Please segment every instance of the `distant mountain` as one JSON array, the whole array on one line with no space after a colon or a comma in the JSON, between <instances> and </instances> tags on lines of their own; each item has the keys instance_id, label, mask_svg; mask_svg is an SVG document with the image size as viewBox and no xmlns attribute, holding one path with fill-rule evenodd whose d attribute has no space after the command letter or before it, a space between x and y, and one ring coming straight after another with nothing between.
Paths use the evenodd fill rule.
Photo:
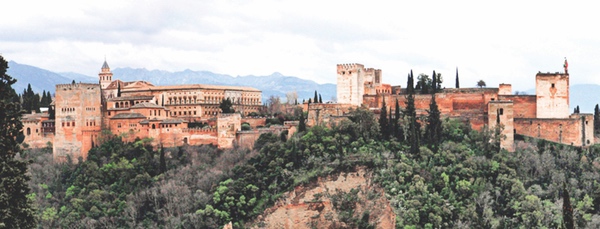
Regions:
<instances>
[{"instance_id":1,"label":"distant mountain","mask_svg":"<svg viewBox=\"0 0 600 229\"><path fill-rule=\"evenodd\" d=\"M336 96L336 84L318 84L314 81L306 80L291 76L285 76L277 72L267 76L239 76L235 77L228 75L214 73L206 71L197 71L187 70L176 72L171 72L158 70L154 70L125 68L118 68L113 70L113 79L120 79L124 81L129 81L142 80L150 82L156 85L198 84L232 85L233 86L247 86L257 88L263 92L263 101L265 101L271 96L278 96L285 100L285 93L296 91L298 95L298 102L302 102L303 99L313 98L315 89L320 94L324 102L330 100Z\"/></svg>"},{"instance_id":2,"label":"distant mountain","mask_svg":"<svg viewBox=\"0 0 600 229\"><path fill-rule=\"evenodd\" d=\"M28 84L31 84L33 91L37 93L40 93L44 91L49 91L54 92L56 83L57 84L71 83L73 79L68 78L56 73L29 65L20 64L13 61L8 62L9 69L7 70L7 74L18 80L13 87L17 93L22 93L26 89Z\"/></svg>"},{"instance_id":3,"label":"distant mountain","mask_svg":"<svg viewBox=\"0 0 600 229\"><path fill-rule=\"evenodd\" d=\"M284 102L286 93L296 91L298 95L298 102L302 102L303 99L313 98L315 90L319 92L324 102L330 100L336 96L336 84L318 84L314 81L301 79L297 77L290 76L286 76L276 72L267 76L239 76L235 77L228 75L214 73L206 71L198 71L186 70L178 72L172 72L160 70L134 69L132 68L118 68L113 70L113 79L119 79L125 81L131 81L142 80L150 82L155 85L205 84L220 85L245 86L253 87L262 91L264 103L271 96L279 96ZM40 94L43 90L54 92L56 84L60 84L71 83L74 79L76 82L93 83L98 83L98 78L94 77L72 72L60 73L56 73L43 69L10 61L9 64L8 74L18 80L14 87L17 93L21 93L27 88L27 84L31 83L33 91Z\"/></svg>"},{"instance_id":4,"label":"distant mountain","mask_svg":"<svg viewBox=\"0 0 600 229\"><path fill-rule=\"evenodd\" d=\"M594 84L580 84L576 85L571 85L569 90L570 94L570 108L572 112L575 107L579 105L580 109L580 113L594 113L594 109L596 104L600 104L600 85Z\"/></svg>"}]
</instances>

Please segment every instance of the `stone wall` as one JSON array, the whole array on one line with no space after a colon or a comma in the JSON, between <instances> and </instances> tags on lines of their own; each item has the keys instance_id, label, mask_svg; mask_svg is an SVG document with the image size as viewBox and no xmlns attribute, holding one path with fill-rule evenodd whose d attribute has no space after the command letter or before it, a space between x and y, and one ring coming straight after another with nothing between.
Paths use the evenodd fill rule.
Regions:
<instances>
[{"instance_id":1,"label":"stone wall","mask_svg":"<svg viewBox=\"0 0 600 229\"><path fill-rule=\"evenodd\" d=\"M355 106L348 104L318 104L312 103L306 105L306 110L308 110L308 114L306 122L306 126L326 125L333 121L334 121L335 117L345 116L352 108L355 108Z\"/></svg>"},{"instance_id":2,"label":"stone wall","mask_svg":"<svg viewBox=\"0 0 600 229\"><path fill-rule=\"evenodd\" d=\"M515 118L536 118L536 111L537 107L536 102L536 95L499 95L499 100L504 101L513 101L514 108L514 114Z\"/></svg>"},{"instance_id":3,"label":"stone wall","mask_svg":"<svg viewBox=\"0 0 600 229\"><path fill-rule=\"evenodd\" d=\"M515 118L515 133L536 138L539 138L555 142L577 146L587 146L594 144L593 131L593 115L589 114L573 114L567 118L561 119L544 119L522 118Z\"/></svg>"}]
</instances>

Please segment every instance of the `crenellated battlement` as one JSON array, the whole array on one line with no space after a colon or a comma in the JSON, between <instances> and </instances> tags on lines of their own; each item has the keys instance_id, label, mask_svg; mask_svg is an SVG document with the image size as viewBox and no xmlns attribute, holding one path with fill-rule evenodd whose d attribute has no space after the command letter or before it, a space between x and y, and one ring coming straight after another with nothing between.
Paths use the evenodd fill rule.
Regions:
<instances>
[{"instance_id":1,"label":"crenellated battlement","mask_svg":"<svg viewBox=\"0 0 600 229\"><path fill-rule=\"evenodd\" d=\"M364 65L356 63L348 63L344 64L338 64L337 67L338 72L343 71L350 71L360 69L364 69Z\"/></svg>"},{"instance_id":2,"label":"crenellated battlement","mask_svg":"<svg viewBox=\"0 0 600 229\"><path fill-rule=\"evenodd\" d=\"M88 90L91 86L93 88L95 87L100 88L100 86L99 84L89 83L77 83L73 84L57 84L56 87L57 92L60 89L71 89L88 88Z\"/></svg>"}]
</instances>

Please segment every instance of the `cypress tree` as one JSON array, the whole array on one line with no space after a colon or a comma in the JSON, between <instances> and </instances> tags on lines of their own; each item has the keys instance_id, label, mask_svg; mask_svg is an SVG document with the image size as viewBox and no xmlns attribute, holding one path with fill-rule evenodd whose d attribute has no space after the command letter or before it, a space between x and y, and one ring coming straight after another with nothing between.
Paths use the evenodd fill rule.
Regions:
<instances>
[{"instance_id":1,"label":"cypress tree","mask_svg":"<svg viewBox=\"0 0 600 229\"><path fill-rule=\"evenodd\" d=\"M315 90L313 102L316 103L318 103L319 99L318 101L318 95L316 90Z\"/></svg>"},{"instance_id":2,"label":"cypress tree","mask_svg":"<svg viewBox=\"0 0 600 229\"><path fill-rule=\"evenodd\" d=\"M432 94L436 93L437 89L437 79L435 70L434 69L432 76L431 88L431 92Z\"/></svg>"},{"instance_id":3,"label":"cypress tree","mask_svg":"<svg viewBox=\"0 0 600 229\"><path fill-rule=\"evenodd\" d=\"M21 152L19 144L19 139L23 139L20 103L14 101L14 97L18 96L12 87L16 80L6 74L8 67L7 61L0 55L0 153L0 227L11 228L32 228L36 227L36 220L35 213L32 206L32 202L26 197L31 191L27 183L31 178L26 174L27 170L27 163L16 159L15 156Z\"/></svg>"},{"instance_id":4,"label":"cypress tree","mask_svg":"<svg viewBox=\"0 0 600 229\"><path fill-rule=\"evenodd\" d=\"M408 95L407 96L407 103L406 112L408 120L408 135L407 139L410 145L410 152L413 156L419 153L419 141L420 135L419 130L420 128L417 122L416 117L416 110L414 102L414 78L412 70L411 70L408 81L407 86Z\"/></svg>"},{"instance_id":5,"label":"cypress tree","mask_svg":"<svg viewBox=\"0 0 600 229\"><path fill-rule=\"evenodd\" d=\"M311 102L311 98L309 98L308 103L309 104L313 103Z\"/></svg>"},{"instance_id":6,"label":"cypress tree","mask_svg":"<svg viewBox=\"0 0 600 229\"><path fill-rule=\"evenodd\" d=\"M301 111L299 112L299 116L300 114L299 119L298 132L305 132L306 130L306 123L304 115L304 113L305 112Z\"/></svg>"},{"instance_id":7,"label":"cypress tree","mask_svg":"<svg viewBox=\"0 0 600 229\"><path fill-rule=\"evenodd\" d=\"M398 99L396 99L395 108L395 116L393 121L394 135L398 140L402 140L404 138L403 134L403 130L400 127L400 122L399 124L400 116L400 108Z\"/></svg>"},{"instance_id":8,"label":"cypress tree","mask_svg":"<svg viewBox=\"0 0 600 229\"><path fill-rule=\"evenodd\" d=\"M380 131L384 139L388 140L390 135L388 129L389 131L389 124L387 118L387 109L385 101L385 99L383 99L382 108L381 106L379 122L380 127Z\"/></svg>"},{"instance_id":9,"label":"cypress tree","mask_svg":"<svg viewBox=\"0 0 600 229\"><path fill-rule=\"evenodd\" d=\"M437 150L440 142L441 142L442 128L440 116L440 112L437 105L435 98L435 93L433 93L430 104L429 115L427 119L427 123L426 134L427 141L431 146L433 150Z\"/></svg>"},{"instance_id":10,"label":"cypress tree","mask_svg":"<svg viewBox=\"0 0 600 229\"><path fill-rule=\"evenodd\" d=\"M319 103L322 103L322 98L320 93L319 96Z\"/></svg>"},{"instance_id":11,"label":"cypress tree","mask_svg":"<svg viewBox=\"0 0 600 229\"><path fill-rule=\"evenodd\" d=\"M55 112L53 108L53 106L49 106L48 112L49 116L50 121L51 120L54 120L55 118Z\"/></svg>"},{"instance_id":12,"label":"cypress tree","mask_svg":"<svg viewBox=\"0 0 600 229\"><path fill-rule=\"evenodd\" d=\"M563 228L568 229L573 229L574 227L573 209L571 203L570 204L570 199L568 191L566 188L566 183L563 183L563 196L562 194L563 200L563 207L562 211L563 215Z\"/></svg>"},{"instance_id":13,"label":"cypress tree","mask_svg":"<svg viewBox=\"0 0 600 229\"><path fill-rule=\"evenodd\" d=\"M456 79L455 86L456 88L460 88L459 85L459 79L458 68L456 68Z\"/></svg>"}]
</instances>

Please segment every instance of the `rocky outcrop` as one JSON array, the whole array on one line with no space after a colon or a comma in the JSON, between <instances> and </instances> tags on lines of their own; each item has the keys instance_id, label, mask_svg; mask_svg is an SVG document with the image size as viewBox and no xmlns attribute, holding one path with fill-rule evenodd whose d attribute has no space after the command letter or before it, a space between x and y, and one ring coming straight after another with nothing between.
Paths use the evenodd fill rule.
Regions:
<instances>
[{"instance_id":1,"label":"rocky outcrop","mask_svg":"<svg viewBox=\"0 0 600 229\"><path fill-rule=\"evenodd\" d=\"M281 199L272 207L268 209L248 226L255 228L355 228L359 225L371 225L377 228L395 228L395 215L389 203L385 197L383 189L371 182L371 172L363 168L359 168L355 171L340 173L319 179L307 185L297 187L292 191L285 193Z\"/></svg>"}]
</instances>

